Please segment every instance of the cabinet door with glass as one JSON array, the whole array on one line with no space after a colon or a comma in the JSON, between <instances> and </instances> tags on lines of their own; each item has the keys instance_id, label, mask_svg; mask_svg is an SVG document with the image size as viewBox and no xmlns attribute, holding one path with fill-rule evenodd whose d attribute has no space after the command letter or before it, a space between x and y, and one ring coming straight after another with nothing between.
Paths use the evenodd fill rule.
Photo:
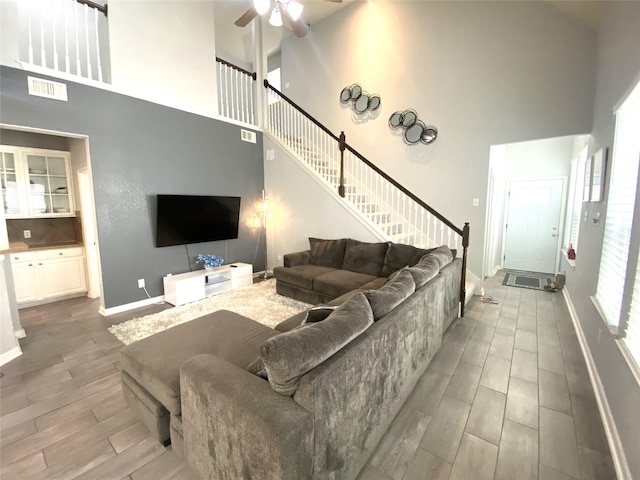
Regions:
<instances>
[{"instance_id":1,"label":"cabinet door with glass","mask_svg":"<svg viewBox=\"0 0 640 480\"><path fill-rule=\"evenodd\" d=\"M19 151L10 147L0 146L0 183L2 199L2 207L7 218L13 218L28 216L28 209L22 191L20 175L20 158Z\"/></svg>"},{"instance_id":2,"label":"cabinet door with glass","mask_svg":"<svg viewBox=\"0 0 640 480\"><path fill-rule=\"evenodd\" d=\"M69 155L63 152L40 152L30 151L23 154L28 182L28 202L29 216L70 216L75 215L70 177L70 166Z\"/></svg>"}]
</instances>

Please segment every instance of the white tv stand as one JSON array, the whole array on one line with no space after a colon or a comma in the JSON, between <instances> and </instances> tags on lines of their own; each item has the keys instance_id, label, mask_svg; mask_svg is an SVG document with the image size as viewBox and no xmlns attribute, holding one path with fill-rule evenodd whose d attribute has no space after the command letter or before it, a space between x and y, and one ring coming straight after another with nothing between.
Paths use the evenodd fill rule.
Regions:
<instances>
[{"instance_id":1,"label":"white tv stand","mask_svg":"<svg viewBox=\"0 0 640 480\"><path fill-rule=\"evenodd\" d=\"M253 283L253 268L251 264L241 263L224 265L211 270L200 270L174 275L163 276L164 296L166 302L176 306L200 300L215 294L248 286Z\"/></svg>"}]
</instances>

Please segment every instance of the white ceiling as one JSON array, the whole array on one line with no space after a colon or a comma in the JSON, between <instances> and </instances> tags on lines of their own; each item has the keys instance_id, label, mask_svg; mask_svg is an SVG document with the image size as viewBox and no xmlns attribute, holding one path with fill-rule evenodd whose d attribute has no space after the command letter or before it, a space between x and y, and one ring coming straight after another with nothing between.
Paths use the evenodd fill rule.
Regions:
<instances>
[{"instance_id":1,"label":"white ceiling","mask_svg":"<svg viewBox=\"0 0 640 480\"><path fill-rule=\"evenodd\" d=\"M234 23L252 4L252 0L215 0L214 5L216 32L216 48L229 54L239 60L252 63L252 56L251 23L243 28L236 27ZM586 0L543 0L555 8L597 29L606 8L607 0L592 1ZM340 3L322 0L299 0L305 7L302 16L303 21L307 24L312 26L319 21L358 0L344 0ZM265 19L263 23L264 37L264 47L268 55L279 50L282 38L292 34L285 21L285 28L272 27ZM380 1L392 1L390 0L376 0Z\"/></svg>"}]
</instances>

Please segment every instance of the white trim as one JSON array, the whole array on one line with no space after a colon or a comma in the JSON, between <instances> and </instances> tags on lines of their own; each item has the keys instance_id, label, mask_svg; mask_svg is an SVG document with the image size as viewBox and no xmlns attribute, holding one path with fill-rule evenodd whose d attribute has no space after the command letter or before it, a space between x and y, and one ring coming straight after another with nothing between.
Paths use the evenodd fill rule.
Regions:
<instances>
[{"instance_id":1,"label":"white trim","mask_svg":"<svg viewBox=\"0 0 640 480\"><path fill-rule=\"evenodd\" d=\"M640 368L637 363L631 352L627 346L625 341L621 338L616 338L615 341L617 345L620 349L622 354L627 362L631 371L635 378L636 382L640 385Z\"/></svg>"},{"instance_id":2,"label":"white trim","mask_svg":"<svg viewBox=\"0 0 640 480\"><path fill-rule=\"evenodd\" d=\"M25 62L17 61L21 70L60 79L69 82L85 85L118 94L160 105L170 108L228 123L230 123L260 132L263 131L262 127L239 121L219 115L206 114L200 111L188 110L183 108L165 104L146 98L142 98L115 87L111 84L89 79L85 77L74 75Z\"/></svg>"},{"instance_id":3,"label":"white trim","mask_svg":"<svg viewBox=\"0 0 640 480\"><path fill-rule=\"evenodd\" d=\"M135 302L130 303L113 307L107 308L105 309L102 305L99 309L99 313L103 316L110 316L116 314L121 313L143 307L150 305L164 302L164 295L160 296L154 297Z\"/></svg>"},{"instance_id":4,"label":"white trim","mask_svg":"<svg viewBox=\"0 0 640 480\"><path fill-rule=\"evenodd\" d=\"M583 331L573 304L566 288L563 288L563 295L570 314L585 361L604 428L608 441L611 453L618 480L632 480L632 478L623 448L614 419L607 400L606 394L589 348Z\"/></svg>"},{"instance_id":5,"label":"white trim","mask_svg":"<svg viewBox=\"0 0 640 480\"><path fill-rule=\"evenodd\" d=\"M26 337L26 333L23 327L22 329L15 330L15 337L18 338L24 338Z\"/></svg>"},{"instance_id":6,"label":"white trim","mask_svg":"<svg viewBox=\"0 0 640 480\"><path fill-rule=\"evenodd\" d=\"M23 354L21 349L20 346L17 346L12 349L2 354L0 354L0 366L5 364L18 357Z\"/></svg>"}]
</instances>

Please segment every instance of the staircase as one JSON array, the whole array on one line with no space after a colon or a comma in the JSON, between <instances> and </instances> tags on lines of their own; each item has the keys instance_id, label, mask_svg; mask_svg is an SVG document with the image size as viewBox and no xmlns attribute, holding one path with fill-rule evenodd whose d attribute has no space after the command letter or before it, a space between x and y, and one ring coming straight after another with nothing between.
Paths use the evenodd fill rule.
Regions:
<instances>
[{"instance_id":1,"label":"staircase","mask_svg":"<svg viewBox=\"0 0 640 480\"><path fill-rule=\"evenodd\" d=\"M347 144L344 132L337 136L288 98L264 80L268 104L264 128L265 133L271 136L330 190L337 193L354 214L383 240L412 245L425 249L445 245L456 251L456 255L462 258L462 278L460 290L461 305L460 316L480 280L467 281L467 251L469 240L469 223L459 228L412 193ZM222 116L245 123L256 124L253 111L256 104L253 93L256 75L221 59L217 58L219 108Z\"/></svg>"},{"instance_id":2,"label":"staircase","mask_svg":"<svg viewBox=\"0 0 640 480\"><path fill-rule=\"evenodd\" d=\"M276 90L265 80L264 84L270 99L265 130L314 175L331 190L338 193L357 216L379 234L380 238L388 241L413 245L419 248L432 248L446 244L463 259L463 276L461 288L461 297L466 305L471 298L466 292L473 293L476 287L475 281L466 282L466 257L469 234L468 223L462 228L457 227L414 195L347 144L344 133L337 136L331 132L280 92ZM461 304L461 315L465 308Z\"/></svg>"}]
</instances>

